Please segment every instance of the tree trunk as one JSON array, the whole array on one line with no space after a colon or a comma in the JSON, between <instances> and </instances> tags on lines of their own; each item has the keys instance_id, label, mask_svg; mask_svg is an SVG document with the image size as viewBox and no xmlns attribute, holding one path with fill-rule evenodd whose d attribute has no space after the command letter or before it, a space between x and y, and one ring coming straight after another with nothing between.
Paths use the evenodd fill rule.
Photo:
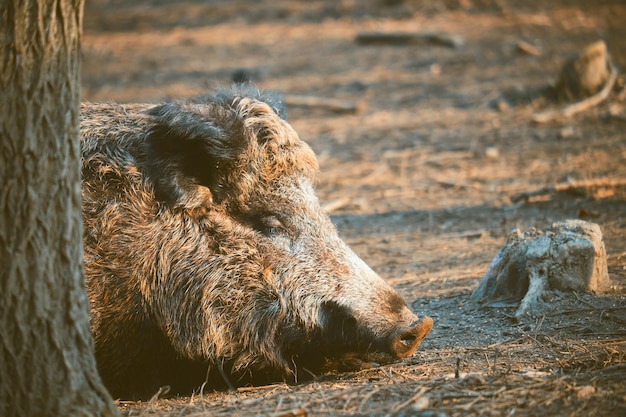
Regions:
<instances>
[{"instance_id":1,"label":"tree trunk","mask_svg":"<svg viewBox=\"0 0 626 417\"><path fill-rule=\"evenodd\" d=\"M78 132L80 91L80 37L83 0L1 0L0 5L0 341L0 416L103 416L119 415L97 373L88 321L88 302L85 291L82 258L82 223L80 207L79 152Z\"/></svg>"}]
</instances>

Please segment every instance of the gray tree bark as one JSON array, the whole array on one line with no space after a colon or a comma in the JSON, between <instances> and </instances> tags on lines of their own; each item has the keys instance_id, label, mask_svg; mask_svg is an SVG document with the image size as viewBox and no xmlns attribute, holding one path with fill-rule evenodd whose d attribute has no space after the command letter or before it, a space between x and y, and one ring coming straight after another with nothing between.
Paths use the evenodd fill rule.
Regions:
<instances>
[{"instance_id":1,"label":"gray tree bark","mask_svg":"<svg viewBox=\"0 0 626 417\"><path fill-rule=\"evenodd\" d=\"M88 300L85 293L82 257L82 223L80 207L79 150L78 134L80 90L80 40L83 0L1 0L0 8L0 416L107 416L119 414L98 375L93 354L93 345L88 322Z\"/></svg>"}]
</instances>

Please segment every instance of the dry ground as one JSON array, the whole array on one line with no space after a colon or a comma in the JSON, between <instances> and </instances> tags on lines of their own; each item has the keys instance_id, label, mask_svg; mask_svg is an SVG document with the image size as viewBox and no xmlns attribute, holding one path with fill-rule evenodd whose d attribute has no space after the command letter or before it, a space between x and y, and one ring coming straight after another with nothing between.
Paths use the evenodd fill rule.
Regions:
<instances>
[{"instance_id":1,"label":"dry ground","mask_svg":"<svg viewBox=\"0 0 626 417\"><path fill-rule=\"evenodd\" d=\"M336 416L353 415L435 416L500 415L626 416L626 118L623 76L608 101L572 118L539 125L532 122L533 113L550 104L537 95L555 80L563 61L573 52L596 39L605 39L616 63L626 73L626 3L620 0L572 1L448 0L235 1L87 0L84 41L83 95L86 100L151 101L191 95L230 83L235 73L244 73L261 87L277 90L293 100L288 110L293 126L320 156L321 172L317 189L346 241L378 272L401 292L417 313L433 316L436 327L413 358L394 365L348 374L322 376L312 383L297 386L277 385L143 402L118 402L125 415L203 416L208 415ZM577 294L555 298L537 316L515 321L512 309L484 309L467 300L512 228L543 227L565 218L581 218L598 223L604 232L612 290L602 295ZM456 47L426 40L405 45L360 45L354 39L360 32L385 30L443 34L463 41ZM294 95L354 101L358 110L339 113L328 108L296 105ZM517 47L521 40L537 48L537 54L527 54ZM523 194L545 188L543 192L525 199Z\"/></svg>"}]
</instances>

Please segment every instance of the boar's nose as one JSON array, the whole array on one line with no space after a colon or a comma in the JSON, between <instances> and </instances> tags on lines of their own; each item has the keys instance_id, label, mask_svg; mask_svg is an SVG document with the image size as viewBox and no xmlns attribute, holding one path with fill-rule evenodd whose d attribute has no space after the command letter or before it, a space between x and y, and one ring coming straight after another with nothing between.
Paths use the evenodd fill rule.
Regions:
<instances>
[{"instance_id":1,"label":"boar's nose","mask_svg":"<svg viewBox=\"0 0 626 417\"><path fill-rule=\"evenodd\" d=\"M388 342L389 353L398 358L405 358L411 356L419 345L424 337L429 333L433 326L433 320L429 317L424 317L422 320L407 327L405 326L399 328L392 332L389 337Z\"/></svg>"}]
</instances>

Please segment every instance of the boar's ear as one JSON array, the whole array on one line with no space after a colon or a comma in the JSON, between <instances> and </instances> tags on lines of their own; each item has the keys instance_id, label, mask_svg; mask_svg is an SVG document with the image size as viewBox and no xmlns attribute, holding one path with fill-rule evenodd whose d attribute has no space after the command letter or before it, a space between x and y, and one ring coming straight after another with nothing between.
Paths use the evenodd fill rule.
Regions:
<instances>
[{"instance_id":1,"label":"boar's ear","mask_svg":"<svg viewBox=\"0 0 626 417\"><path fill-rule=\"evenodd\" d=\"M243 124L230 113L221 108L212 108L191 103L174 102L152 108L148 114L154 117L154 126L149 130L146 140L146 162L147 174L154 186L157 199L171 205L191 208L198 205L198 186L205 186L210 190L213 201L219 202L222 192L221 183L225 170L235 162L246 146Z\"/></svg>"},{"instance_id":2,"label":"boar's ear","mask_svg":"<svg viewBox=\"0 0 626 417\"><path fill-rule=\"evenodd\" d=\"M284 103L282 101L280 96L277 92L270 90L259 90L254 84L248 83L239 83L234 85L229 89L220 89L214 97L226 105L244 97L251 98L266 103L282 120L287 120L287 114ZM201 96L199 100L203 100Z\"/></svg>"}]
</instances>

